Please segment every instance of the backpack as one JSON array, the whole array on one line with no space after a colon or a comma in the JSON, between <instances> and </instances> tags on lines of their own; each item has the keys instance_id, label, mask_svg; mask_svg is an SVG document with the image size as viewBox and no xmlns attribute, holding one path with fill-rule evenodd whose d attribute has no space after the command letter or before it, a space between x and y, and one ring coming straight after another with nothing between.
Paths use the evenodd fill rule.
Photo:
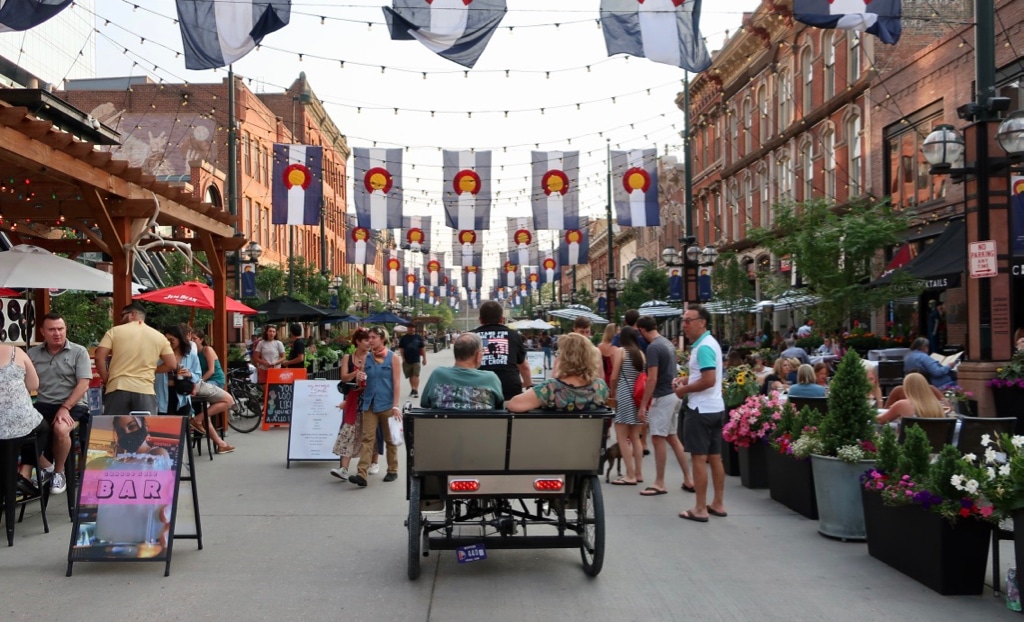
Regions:
<instances>
[{"instance_id":1,"label":"backpack","mask_svg":"<svg viewBox=\"0 0 1024 622\"><path fill-rule=\"evenodd\" d=\"M633 395L634 404L639 408L644 395L648 378L646 371L641 371L637 376L634 388Z\"/></svg>"}]
</instances>

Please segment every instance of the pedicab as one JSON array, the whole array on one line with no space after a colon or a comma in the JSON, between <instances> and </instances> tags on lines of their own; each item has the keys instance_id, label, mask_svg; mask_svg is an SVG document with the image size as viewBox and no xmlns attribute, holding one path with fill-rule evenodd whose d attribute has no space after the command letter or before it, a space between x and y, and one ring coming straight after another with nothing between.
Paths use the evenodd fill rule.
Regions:
<instances>
[{"instance_id":1,"label":"pedicab","mask_svg":"<svg viewBox=\"0 0 1024 622\"><path fill-rule=\"evenodd\" d=\"M505 410L483 411L416 409L406 406L403 416L407 460L408 538L408 578L414 581L421 573L421 559L434 550L455 550L458 558L486 556L486 550L511 549L579 548L585 574L596 577L602 569L605 544L605 517L599 477L613 411L604 409L576 412L537 411L512 414Z\"/></svg>"}]
</instances>

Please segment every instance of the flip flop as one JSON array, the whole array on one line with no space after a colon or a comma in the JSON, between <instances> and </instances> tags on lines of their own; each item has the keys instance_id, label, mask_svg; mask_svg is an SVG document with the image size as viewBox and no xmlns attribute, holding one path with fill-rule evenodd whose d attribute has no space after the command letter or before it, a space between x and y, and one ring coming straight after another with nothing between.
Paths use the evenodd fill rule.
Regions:
<instances>
[{"instance_id":1,"label":"flip flop","mask_svg":"<svg viewBox=\"0 0 1024 622\"><path fill-rule=\"evenodd\" d=\"M682 486L682 490L683 490L690 493L695 493L696 491L695 487L690 486L686 486L684 483Z\"/></svg>"},{"instance_id":2,"label":"flip flop","mask_svg":"<svg viewBox=\"0 0 1024 622\"><path fill-rule=\"evenodd\" d=\"M667 490L659 489L652 487L647 487L639 493L642 496L654 496L663 495L667 494Z\"/></svg>"},{"instance_id":3,"label":"flip flop","mask_svg":"<svg viewBox=\"0 0 1024 622\"><path fill-rule=\"evenodd\" d=\"M727 517L729 513L725 512L721 512L709 507L708 508L708 513L713 516L718 517Z\"/></svg>"},{"instance_id":4,"label":"flip flop","mask_svg":"<svg viewBox=\"0 0 1024 622\"><path fill-rule=\"evenodd\" d=\"M620 478L612 481L610 485L623 486L633 486L637 485L637 482L631 482Z\"/></svg>"},{"instance_id":5,"label":"flip flop","mask_svg":"<svg viewBox=\"0 0 1024 622\"><path fill-rule=\"evenodd\" d=\"M705 523L709 522L709 517L700 517L693 514L688 510L687 510L679 514L680 518L696 522Z\"/></svg>"}]
</instances>

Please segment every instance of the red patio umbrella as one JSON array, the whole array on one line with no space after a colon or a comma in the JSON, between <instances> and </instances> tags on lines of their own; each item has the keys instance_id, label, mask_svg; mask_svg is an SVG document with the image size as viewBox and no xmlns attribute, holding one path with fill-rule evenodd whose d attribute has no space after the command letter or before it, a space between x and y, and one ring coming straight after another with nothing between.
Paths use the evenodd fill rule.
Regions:
<instances>
[{"instance_id":1,"label":"red patio umbrella","mask_svg":"<svg viewBox=\"0 0 1024 622\"><path fill-rule=\"evenodd\" d=\"M201 282L190 281L179 285L152 291L134 296L133 299L165 304L198 308L210 310L214 309L214 290ZM254 314L258 311L227 296L226 301L227 311L245 314Z\"/></svg>"},{"instance_id":2,"label":"red patio umbrella","mask_svg":"<svg viewBox=\"0 0 1024 622\"><path fill-rule=\"evenodd\" d=\"M18 298L22 296L21 292L20 292L7 288L0 287L0 298Z\"/></svg>"}]
</instances>

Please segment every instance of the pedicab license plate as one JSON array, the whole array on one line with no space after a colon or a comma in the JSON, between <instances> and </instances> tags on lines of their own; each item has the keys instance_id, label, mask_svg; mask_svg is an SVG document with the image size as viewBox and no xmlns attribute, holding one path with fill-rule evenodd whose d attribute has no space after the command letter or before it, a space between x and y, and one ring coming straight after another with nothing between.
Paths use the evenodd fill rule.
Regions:
<instances>
[{"instance_id":1,"label":"pedicab license plate","mask_svg":"<svg viewBox=\"0 0 1024 622\"><path fill-rule=\"evenodd\" d=\"M456 548L457 561L461 564L474 562L486 559L487 558L485 545L481 544L474 544L470 545L462 546Z\"/></svg>"}]
</instances>

